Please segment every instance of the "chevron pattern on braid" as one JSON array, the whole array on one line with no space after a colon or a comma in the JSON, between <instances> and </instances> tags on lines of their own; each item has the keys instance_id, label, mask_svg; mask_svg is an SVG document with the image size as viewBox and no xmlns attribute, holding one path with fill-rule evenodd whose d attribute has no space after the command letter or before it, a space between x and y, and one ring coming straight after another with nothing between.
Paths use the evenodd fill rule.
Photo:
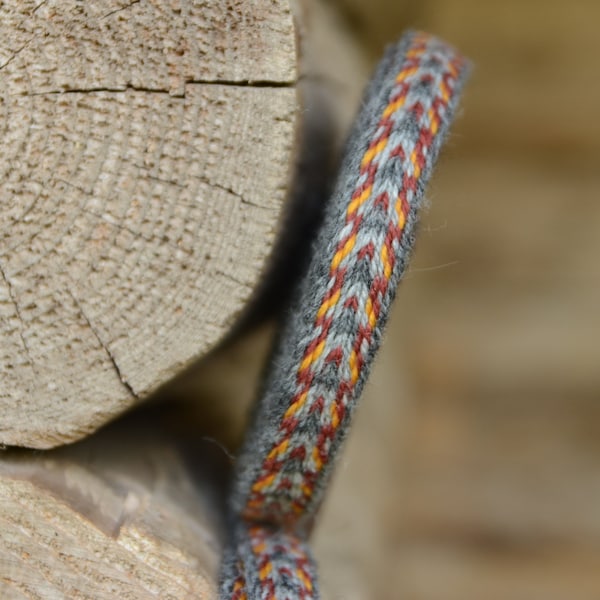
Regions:
<instances>
[{"instance_id":1,"label":"chevron pattern on braid","mask_svg":"<svg viewBox=\"0 0 600 600\"><path fill-rule=\"evenodd\" d=\"M411 205L416 199L419 180L441 120L446 117L447 106L461 71L461 59L449 53L447 47L428 35L418 33L413 39L381 115L374 134L362 157L355 189L349 201L330 262L328 279L311 331L302 342L305 349L296 374L296 390L283 417L275 439L252 486L244 514L246 518L292 522L304 512L312 497L318 477L329 460L332 443L342 424L370 350L383 306L387 307L391 296L390 283L399 261L398 253L406 248L401 242ZM299 424L313 414L318 415L319 427L310 437ZM301 467L294 477L287 476L285 466L290 459L300 459ZM332 387L326 373L333 370L337 385Z\"/></svg>"},{"instance_id":2,"label":"chevron pattern on braid","mask_svg":"<svg viewBox=\"0 0 600 600\"><path fill-rule=\"evenodd\" d=\"M233 572L229 579L231 587L223 597L233 600L246 600L251 599L272 600L289 598L291 600L312 600L316 598L314 584L315 578L315 568L305 543L298 536L270 527L255 525L242 525L238 530L235 542L235 556L239 557L233 566Z\"/></svg>"},{"instance_id":3,"label":"chevron pattern on braid","mask_svg":"<svg viewBox=\"0 0 600 600\"><path fill-rule=\"evenodd\" d=\"M222 598L275 599L318 598L315 573L305 541L330 474L332 461L340 445L378 347L395 292L408 260L425 186L451 120L468 69L465 61L453 48L427 34L410 32L395 46L389 49L372 79L344 153L338 180L325 212L325 218L314 245L310 267L299 288L295 302L282 330L255 417L236 465L237 471L231 500L233 520L238 524L235 540L226 553L222 573Z\"/></svg>"}]
</instances>

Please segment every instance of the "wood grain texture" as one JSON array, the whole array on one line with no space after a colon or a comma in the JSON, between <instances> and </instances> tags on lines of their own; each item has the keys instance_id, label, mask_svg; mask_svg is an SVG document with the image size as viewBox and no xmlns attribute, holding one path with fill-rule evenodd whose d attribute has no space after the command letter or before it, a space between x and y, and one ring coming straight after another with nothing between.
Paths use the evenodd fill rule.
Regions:
<instances>
[{"instance_id":1,"label":"wood grain texture","mask_svg":"<svg viewBox=\"0 0 600 600\"><path fill-rule=\"evenodd\" d=\"M259 0L216 2L116 2L22 2L17 0L0 5L0 321L0 443L43 448L79 439L135 403L215 345L229 329L256 286L273 241L293 161L296 109L296 60L293 23L288 3Z\"/></svg>"},{"instance_id":2,"label":"wood grain texture","mask_svg":"<svg viewBox=\"0 0 600 600\"><path fill-rule=\"evenodd\" d=\"M210 444L190 440L188 435L165 425L165 419L159 418L154 424L126 421L78 444L42 454L15 450L4 453L0 463L0 594L3 599L37 598L47 600L65 598L99 600L103 598L193 600L213 599L222 537L221 494L222 477L226 470L219 449Z\"/></svg>"}]
</instances>

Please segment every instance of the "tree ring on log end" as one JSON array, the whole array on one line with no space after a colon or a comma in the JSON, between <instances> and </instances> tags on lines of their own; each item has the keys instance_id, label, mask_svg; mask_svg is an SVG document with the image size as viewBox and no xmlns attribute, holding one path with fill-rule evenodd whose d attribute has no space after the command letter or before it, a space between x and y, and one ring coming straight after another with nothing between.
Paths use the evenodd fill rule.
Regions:
<instances>
[{"instance_id":1,"label":"tree ring on log end","mask_svg":"<svg viewBox=\"0 0 600 600\"><path fill-rule=\"evenodd\" d=\"M0 443L44 448L81 438L133 404L213 347L228 330L257 283L270 248L284 199L293 158L296 111L296 57L292 17L288 3L263 0L184 2L104 0L100 2L10 0L0 6L0 199L0 382Z\"/></svg>"}]
</instances>

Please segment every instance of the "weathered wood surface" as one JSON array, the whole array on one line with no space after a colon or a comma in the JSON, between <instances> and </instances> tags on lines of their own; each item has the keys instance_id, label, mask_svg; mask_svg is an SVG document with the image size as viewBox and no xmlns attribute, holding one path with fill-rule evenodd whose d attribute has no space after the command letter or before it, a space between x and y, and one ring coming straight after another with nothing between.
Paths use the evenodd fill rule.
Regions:
<instances>
[{"instance_id":1,"label":"weathered wood surface","mask_svg":"<svg viewBox=\"0 0 600 600\"><path fill-rule=\"evenodd\" d=\"M182 427L188 420L174 421L172 413L147 420L136 415L77 444L42 453L15 449L3 452L0 462L0 595L4 600L28 598L100 600L104 598L194 600L214 598L218 564L222 542L223 479L227 472L228 459L214 443L200 440L196 429Z\"/></svg>"},{"instance_id":2,"label":"weathered wood surface","mask_svg":"<svg viewBox=\"0 0 600 600\"><path fill-rule=\"evenodd\" d=\"M178 2L103 0L99 2L14 0L0 4L0 399L0 443L43 448L78 439L132 405L211 348L225 335L254 289L272 245L292 167L297 106L295 33L289 3L265 0Z\"/></svg>"}]
</instances>

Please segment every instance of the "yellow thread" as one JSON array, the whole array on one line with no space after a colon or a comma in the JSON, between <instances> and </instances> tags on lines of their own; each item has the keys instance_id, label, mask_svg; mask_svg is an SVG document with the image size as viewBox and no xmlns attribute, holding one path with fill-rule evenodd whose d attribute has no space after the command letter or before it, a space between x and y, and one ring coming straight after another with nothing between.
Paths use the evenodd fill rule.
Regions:
<instances>
[{"instance_id":1,"label":"yellow thread","mask_svg":"<svg viewBox=\"0 0 600 600\"><path fill-rule=\"evenodd\" d=\"M389 261L389 255L386 243L381 247L381 254L380 252L381 259L384 265L384 275L388 280L391 275L391 265Z\"/></svg>"},{"instance_id":2,"label":"yellow thread","mask_svg":"<svg viewBox=\"0 0 600 600\"><path fill-rule=\"evenodd\" d=\"M450 92L446 84L442 81L440 85L440 89L444 102L448 102L448 101L450 97Z\"/></svg>"},{"instance_id":3,"label":"yellow thread","mask_svg":"<svg viewBox=\"0 0 600 600\"><path fill-rule=\"evenodd\" d=\"M287 438L282 441L282 442L272 449L267 458L272 459L281 454L284 453L289 445L289 438Z\"/></svg>"},{"instance_id":4,"label":"yellow thread","mask_svg":"<svg viewBox=\"0 0 600 600\"><path fill-rule=\"evenodd\" d=\"M300 372L306 369L314 362L319 358L323 351L325 344L325 340L322 340L317 346L314 351L305 357L301 365Z\"/></svg>"},{"instance_id":5,"label":"yellow thread","mask_svg":"<svg viewBox=\"0 0 600 600\"><path fill-rule=\"evenodd\" d=\"M331 405L330 410L330 414L333 428L336 429L339 425L340 420L337 412L337 408L335 403Z\"/></svg>"},{"instance_id":6,"label":"yellow thread","mask_svg":"<svg viewBox=\"0 0 600 600\"><path fill-rule=\"evenodd\" d=\"M410 160L414 167L414 176L417 180L419 178L421 171L421 169L417 162L417 151L416 149L412 152Z\"/></svg>"},{"instance_id":7,"label":"yellow thread","mask_svg":"<svg viewBox=\"0 0 600 600\"><path fill-rule=\"evenodd\" d=\"M348 239L344 245L336 254L333 259L331 266L331 270L337 269L342 260L350 253L354 246L356 241L356 233Z\"/></svg>"},{"instance_id":8,"label":"yellow thread","mask_svg":"<svg viewBox=\"0 0 600 600\"><path fill-rule=\"evenodd\" d=\"M263 580L271 573L272 569L272 565L269 561L264 567L260 569L259 574L260 579Z\"/></svg>"},{"instance_id":9,"label":"yellow thread","mask_svg":"<svg viewBox=\"0 0 600 600\"><path fill-rule=\"evenodd\" d=\"M332 296L326 301L322 304L317 314L317 318L321 318L326 314L330 307L335 305L339 300L341 293L341 288ZM332 265L332 269L337 268L337 264L335 268Z\"/></svg>"},{"instance_id":10,"label":"yellow thread","mask_svg":"<svg viewBox=\"0 0 600 600\"><path fill-rule=\"evenodd\" d=\"M352 215L365 201L371 195L372 186L369 186L363 190L359 196L358 196L349 203L347 211L347 215Z\"/></svg>"},{"instance_id":11,"label":"yellow thread","mask_svg":"<svg viewBox=\"0 0 600 600\"><path fill-rule=\"evenodd\" d=\"M298 410L303 406L306 400L308 394L307 390L301 394L301 396L289 407L284 415L284 419L288 418L294 414Z\"/></svg>"},{"instance_id":12,"label":"yellow thread","mask_svg":"<svg viewBox=\"0 0 600 600\"><path fill-rule=\"evenodd\" d=\"M326 340L324 340L319 343L313 354L313 361L316 361L321 355L323 351L325 346Z\"/></svg>"},{"instance_id":13,"label":"yellow thread","mask_svg":"<svg viewBox=\"0 0 600 600\"><path fill-rule=\"evenodd\" d=\"M357 364L357 354L354 349L353 349L350 355L349 362L350 367L351 371L351 381L354 385L358 379L359 375Z\"/></svg>"},{"instance_id":14,"label":"yellow thread","mask_svg":"<svg viewBox=\"0 0 600 600\"><path fill-rule=\"evenodd\" d=\"M428 112L428 117L431 123L430 130L433 135L435 135L438 129L439 122L438 121L437 116L434 110L431 108Z\"/></svg>"},{"instance_id":15,"label":"yellow thread","mask_svg":"<svg viewBox=\"0 0 600 600\"><path fill-rule=\"evenodd\" d=\"M308 577L307 579L307 577L301 569L297 569L296 572L299 579L301 579L304 585L308 590L310 592L312 592L312 583Z\"/></svg>"},{"instance_id":16,"label":"yellow thread","mask_svg":"<svg viewBox=\"0 0 600 600\"><path fill-rule=\"evenodd\" d=\"M319 453L317 446L313 448L312 457L314 462L315 462L317 469L318 470L320 471L323 465Z\"/></svg>"},{"instance_id":17,"label":"yellow thread","mask_svg":"<svg viewBox=\"0 0 600 600\"><path fill-rule=\"evenodd\" d=\"M252 490L256 492L256 491L260 491L266 487L267 487L272 483L274 479L276 474L275 475L274 473L269 475L265 478L257 481L253 486Z\"/></svg>"},{"instance_id":18,"label":"yellow thread","mask_svg":"<svg viewBox=\"0 0 600 600\"><path fill-rule=\"evenodd\" d=\"M376 322L376 318L373 309L371 298L368 298L365 306L365 310L368 316L369 320L369 324L372 329L375 326Z\"/></svg>"},{"instance_id":19,"label":"yellow thread","mask_svg":"<svg viewBox=\"0 0 600 600\"><path fill-rule=\"evenodd\" d=\"M396 78L396 82L399 83L403 81L407 78L416 73L419 67L417 66L413 66L415 67L410 67L402 70L398 75Z\"/></svg>"},{"instance_id":20,"label":"yellow thread","mask_svg":"<svg viewBox=\"0 0 600 600\"><path fill-rule=\"evenodd\" d=\"M386 108L383 113L383 119L388 117L403 106L406 100L406 96L402 96L395 101L389 104Z\"/></svg>"},{"instance_id":21,"label":"yellow thread","mask_svg":"<svg viewBox=\"0 0 600 600\"><path fill-rule=\"evenodd\" d=\"M313 353L311 353L305 357L302 362L300 366L299 373L301 373L309 367L312 362L312 359Z\"/></svg>"},{"instance_id":22,"label":"yellow thread","mask_svg":"<svg viewBox=\"0 0 600 600\"><path fill-rule=\"evenodd\" d=\"M401 231L404 228L406 220L406 216L403 210L402 202L402 198L399 196L396 202L395 208L398 218L398 226Z\"/></svg>"},{"instance_id":23,"label":"yellow thread","mask_svg":"<svg viewBox=\"0 0 600 600\"><path fill-rule=\"evenodd\" d=\"M376 145L366 151L364 155L361 163L361 167L366 167L372 160L376 156L384 150L388 142L388 138L386 137L378 142Z\"/></svg>"},{"instance_id":24,"label":"yellow thread","mask_svg":"<svg viewBox=\"0 0 600 600\"><path fill-rule=\"evenodd\" d=\"M415 45L414 47L407 51L406 56L408 58L418 58L424 53L425 49L423 46L419 46ZM422 42L425 38L420 37L422 38L416 38L415 41L417 41Z\"/></svg>"}]
</instances>

